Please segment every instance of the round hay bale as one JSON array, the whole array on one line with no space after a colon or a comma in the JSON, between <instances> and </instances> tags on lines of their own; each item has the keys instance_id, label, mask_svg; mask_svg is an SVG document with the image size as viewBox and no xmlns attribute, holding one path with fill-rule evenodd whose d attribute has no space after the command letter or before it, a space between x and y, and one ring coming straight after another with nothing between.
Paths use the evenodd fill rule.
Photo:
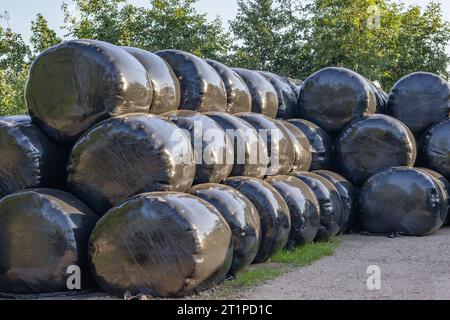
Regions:
<instances>
[{"instance_id":1,"label":"round hay bale","mask_svg":"<svg viewBox=\"0 0 450 320\"><path fill-rule=\"evenodd\" d=\"M312 163L312 148L311 144L305 134L293 124L285 121L280 120L279 122L286 130L293 143L295 155L294 165L292 171L309 171L311 167Z\"/></svg>"}]
</instances>

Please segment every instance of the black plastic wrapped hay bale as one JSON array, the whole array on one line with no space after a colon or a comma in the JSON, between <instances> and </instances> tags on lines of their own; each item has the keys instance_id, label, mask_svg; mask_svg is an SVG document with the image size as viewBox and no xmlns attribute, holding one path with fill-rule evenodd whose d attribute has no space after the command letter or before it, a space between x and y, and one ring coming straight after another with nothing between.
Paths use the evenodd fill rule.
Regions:
<instances>
[{"instance_id":1,"label":"black plastic wrapped hay bale","mask_svg":"<svg viewBox=\"0 0 450 320\"><path fill-rule=\"evenodd\" d=\"M207 116L193 111L184 110L181 110L163 115L186 132L191 140L196 160L196 176L193 184L212 183L220 183L230 175L234 165L234 152L232 143L224 131L214 120Z\"/></svg>"},{"instance_id":2,"label":"black plastic wrapped hay bale","mask_svg":"<svg viewBox=\"0 0 450 320\"><path fill-rule=\"evenodd\" d=\"M180 109L202 112L217 111L225 111L227 107L227 95L225 86L219 74L205 61L189 53L177 50L162 50L154 53L166 60L173 70L178 78L181 90L181 98Z\"/></svg>"},{"instance_id":3,"label":"black plastic wrapped hay bale","mask_svg":"<svg viewBox=\"0 0 450 320\"><path fill-rule=\"evenodd\" d=\"M90 238L89 251L92 270L97 281L103 289L118 296L143 294L158 297L176 297L185 296L208 288L223 280L229 269L232 259L232 245L230 228L217 210L205 201L187 194L171 193L146 193L134 197L113 208L99 221Z\"/></svg>"},{"instance_id":4,"label":"black plastic wrapped hay bale","mask_svg":"<svg viewBox=\"0 0 450 320\"><path fill-rule=\"evenodd\" d=\"M324 130L310 121L299 119L293 119L288 121L290 123L299 129L306 136L309 141L311 146L312 158L312 162L309 170L316 170L329 169L332 167L333 151L333 141L330 135Z\"/></svg>"},{"instance_id":5,"label":"black plastic wrapped hay bale","mask_svg":"<svg viewBox=\"0 0 450 320\"><path fill-rule=\"evenodd\" d=\"M289 174L292 170L295 158L295 152L291 138L286 129L276 120L263 115L255 113L243 113L236 116L244 120L255 128L267 146L269 160L269 164L267 169L266 174L271 176L278 175Z\"/></svg>"},{"instance_id":6,"label":"black plastic wrapped hay bale","mask_svg":"<svg viewBox=\"0 0 450 320\"><path fill-rule=\"evenodd\" d=\"M230 176L243 176L259 178L263 178L266 173L269 161L268 156L268 151L267 146L263 139L260 139L258 132L247 122L233 115L215 112L205 114L218 123L226 132L233 144L234 148L234 165Z\"/></svg>"},{"instance_id":7,"label":"black plastic wrapped hay bale","mask_svg":"<svg viewBox=\"0 0 450 320\"><path fill-rule=\"evenodd\" d=\"M262 235L260 248L256 257L252 263L263 263L269 260L271 256L280 251L285 247L289 238L291 227L291 221L289 209L286 202L276 189L266 182L258 179L245 177L235 177L224 181L225 184L237 190L246 196L255 206L259 214L261 225L261 231Z\"/></svg>"},{"instance_id":8,"label":"black plastic wrapped hay bale","mask_svg":"<svg viewBox=\"0 0 450 320\"><path fill-rule=\"evenodd\" d=\"M178 109L180 102L180 87L179 82L174 72L165 60L151 52L141 49L129 47L121 47L136 58L143 66L146 70L152 85L153 93L153 97L149 112L157 115L176 110Z\"/></svg>"},{"instance_id":9,"label":"black plastic wrapped hay bale","mask_svg":"<svg viewBox=\"0 0 450 320\"><path fill-rule=\"evenodd\" d=\"M272 85L275 89L277 93L278 97L278 112L276 118L279 119L289 119L298 118L300 114L298 113L297 99L298 97L296 91L292 87L288 80L277 75L269 72L260 72Z\"/></svg>"},{"instance_id":10,"label":"black plastic wrapped hay bale","mask_svg":"<svg viewBox=\"0 0 450 320\"><path fill-rule=\"evenodd\" d=\"M195 178L195 164L194 155L189 137L173 123L161 117L147 114L131 114L106 120L91 129L78 140L73 149L69 160L67 184L70 191L101 215L118 203L134 195L146 192L159 191L176 191L183 192L190 188Z\"/></svg>"},{"instance_id":11,"label":"black plastic wrapped hay bale","mask_svg":"<svg viewBox=\"0 0 450 320\"><path fill-rule=\"evenodd\" d=\"M26 89L26 99L29 111L35 123L51 137L60 141L71 143L92 126L98 122L110 117L135 112L148 112L152 101L153 90L145 69L138 60L121 48L104 42L91 40L71 40L47 50L37 57L31 67Z\"/></svg>"},{"instance_id":12,"label":"black plastic wrapped hay bale","mask_svg":"<svg viewBox=\"0 0 450 320\"><path fill-rule=\"evenodd\" d=\"M279 123L283 126L290 137L294 147L295 157L293 166L292 171L309 171L311 167L312 163L312 148L311 144L305 134L293 124L285 121L279 120Z\"/></svg>"},{"instance_id":13,"label":"black plastic wrapped hay bale","mask_svg":"<svg viewBox=\"0 0 450 320\"><path fill-rule=\"evenodd\" d=\"M233 246L233 261L229 273L235 275L253 262L258 253L261 242L261 224L258 212L252 202L240 192L226 185L210 184L205 184L196 186L190 189L191 194L206 201L215 207L222 215L227 222L231 229Z\"/></svg>"},{"instance_id":14,"label":"black plastic wrapped hay bale","mask_svg":"<svg viewBox=\"0 0 450 320\"><path fill-rule=\"evenodd\" d=\"M331 134L336 135L355 119L372 114L376 113L376 103L374 94L368 82L360 75L348 69L332 67L323 69L310 76L304 83L301 89L298 102L299 106L300 117L315 123Z\"/></svg>"},{"instance_id":15,"label":"black plastic wrapped hay bale","mask_svg":"<svg viewBox=\"0 0 450 320\"><path fill-rule=\"evenodd\" d=\"M57 187L63 184L64 180L65 165L66 157L52 141L36 126L32 124L30 118L25 116L10 117L0 118L0 148L1 152L0 163L0 197L20 190L41 187Z\"/></svg>"},{"instance_id":16,"label":"black plastic wrapped hay bale","mask_svg":"<svg viewBox=\"0 0 450 320\"><path fill-rule=\"evenodd\" d=\"M227 107L226 112L232 114L243 112L250 112L252 109L252 97L250 92L244 80L235 71L223 64L216 61L210 60L206 60L216 71L221 77L223 82L224 82L227 94Z\"/></svg>"},{"instance_id":17,"label":"black plastic wrapped hay bale","mask_svg":"<svg viewBox=\"0 0 450 320\"><path fill-rule=\"evenodd\" d=\"M278 191L287 203L291 214L291 231L287 247L289 249L293 249L299 246L313 242L317 235L320 227L320 207L318 199L310 188L298 178L291 176L279 176L277 177L271 177L265 180Z\"/></svg>"},{"instance_id":18,"label":"black plastic wrapped hay bale","mask_svg":"<svg viewBox=\"0 0 450 320\"><path fill-rule=\"evenodd\" d=\"M322 170L312 172L325 178L332 183L336 188L341 198L343 206L342 223L341 230L344 232L350 232L357 222L356 215L357 190L356 189L351 182L350 182L342 176L336 173L328 171Z\"/></svg>"},{"instance_id":19,"label":"black plastic wrapped hay bale","mask_svg":"<svg viewBox=\"0 0 450 320\"><path fill-rule=\"evenodd\" d=\"M321 225L315 239L317 241L326 241L342 232L343 218L343 206L341 198L337 189L333 184L323 177L313 173L303 172L297 172L292 174L295 177L299 179L307 185L314 193L319 203L320 209L320 217Z\"/></svg>"},{"instance_id":20,"label":"black plastic wrapped hay bale","mask_svg":"<svg viewBox=\"0 0 450 320\"><path fill-rule=\"evenodd\" d=\"M375 234L401 234L407 236L426 236L438 230L443 224L448 213L447 202L447 197L436 179L423 171L417 169L404 167L397 167L383 171L371 177L363 186L360 193L358 207L365 230Z\"/></svg>"},{"instance_id":21,"label":"black plastic wrapped hay bale","mask_svg":"<svg viewBox=\"0 0 450 320\"><path fill-rule=\"evenodd\" d=\"M232 69L241 76L249 89L252 96L252 112L259 113L267 116L271 118L276 118L278 111L278 97L277 92L271 83L262 75L255 71L245 69L237 68Z\"/></svg>"},{"instance_id":22,"label":"black plastic wrapped hay bale","mask_svg":"<svg viewBox=\"0 0 450 320\"><path fill-rule=\"evenodd\" d=\"M388 104L388 110L389 114L405 123L418 138L431 126L448 118L450 113L450 84L442 78L434 74L423 72L417 72L406 76L399 80L394 86L390 94Z\"/></svg>"},{"instance_id":23,"label":"black plastic wrapped hay bale","mask_svg":"<svg viewBox=\"0 0 450 320\"><path fill-rule=\"evenodd\" d=\"M335 151L337 165L341 173L353 183L358 186L371 176L385 169L400 166L414 166L417 154L417 148L415 139L412 133L403 123L396 119L385 115L375 115L356 121L347 127L341 134L336 142Z\"/></svg>"},{"instance_id":24,"label":"black plastic wrapped hay bale","mask_svg":"<svg viewBox=\"0 0 450 320\"><path fill-rule=\"evenodd\" d=\"M300 92L302 86L304 82L302 80L289 78L285 78L288 83L291 87L295 94L297 98L298 99Z\"/></svg>"},{"instance_id":25,"label":"black plastic wrapped hay bale","mask_svg":"<svg viewBox=\"0 0 450 320\"><path fill-rule=\"evenodd\" d=\"M50 189L30 189L6 196L0 200L0 292L18 294L38 294L60 292L71 290L80 285L77 289L89 289L94 286L90 275L87 254L87 249L89 236L98 219L95 213L82 203L71 195L62 191ZM80 283L70 278L80 276ZM74 267L78 267L81 273L76 274Z\"/></svg>"}]
</instances>

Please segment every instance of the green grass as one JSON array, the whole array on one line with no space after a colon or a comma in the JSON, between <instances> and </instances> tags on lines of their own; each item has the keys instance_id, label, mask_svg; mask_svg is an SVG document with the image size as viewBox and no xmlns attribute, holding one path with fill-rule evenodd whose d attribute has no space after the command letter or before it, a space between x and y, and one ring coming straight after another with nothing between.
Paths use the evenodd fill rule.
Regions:
<instances>
[{"instance_id":1,"label":"green grass","mask_svg":"<svg viewBox=\"0 0 450 320\"><path fill-rule=\"evenodd\" d=\"M262 266L257 266L253 268L248 268L242 272L238 274L234 281L234 285L241 287L255 286L266 281L280 276L286 271L281 268L270 266L264 266L260 265Z\"/></svg>"}]
</instances>

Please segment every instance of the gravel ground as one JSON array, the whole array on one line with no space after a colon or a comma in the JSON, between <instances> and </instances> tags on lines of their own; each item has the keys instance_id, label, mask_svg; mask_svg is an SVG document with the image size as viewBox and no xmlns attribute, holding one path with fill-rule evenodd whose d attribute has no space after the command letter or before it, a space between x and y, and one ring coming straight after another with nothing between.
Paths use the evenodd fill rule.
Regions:
<instances>
[{"instance_id":1,"label":"gravel ground","mask_svg":"<svg viewBox=\"0 0 450 320\"><path fill-rule=\"evenodd\" d=\"M343 236L341 245L333 256L325 258L308 267L292 271L279 278L270 281L258 287L247 290L239 294L239 298L246 299L309 300L324 299L335 300L346 299L354 300L359 299L366 300L373 299L404 300L415 299L450 300L450 228L446 228L433 235L422 238L403 237L391 239L392 238L354 235ZM377 265L381 270L381 290L375 291L368 290L367 281L370 276L367 272L368 266Z\"/></svg>"}]
</instances>

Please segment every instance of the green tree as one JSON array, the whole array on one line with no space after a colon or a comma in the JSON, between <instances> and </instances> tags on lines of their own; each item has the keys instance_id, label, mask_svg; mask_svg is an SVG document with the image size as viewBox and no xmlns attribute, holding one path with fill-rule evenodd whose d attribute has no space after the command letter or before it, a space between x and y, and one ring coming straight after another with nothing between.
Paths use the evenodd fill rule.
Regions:
<instances>
[{"instance_id":1,"label":"green tree","mask_svg":"<svg viewBox=\"0 0 450 320\"><path fill-rule=\"evenodd\" d=\"M62 41L57 35L55 31L50 29L47 21L42 14L38 13L36 17L36 20L31 22L31 26L32 34L30 41L32 45L34 54L38 54L49 48L58 44Z\"/></svg>"}]
</instances>

